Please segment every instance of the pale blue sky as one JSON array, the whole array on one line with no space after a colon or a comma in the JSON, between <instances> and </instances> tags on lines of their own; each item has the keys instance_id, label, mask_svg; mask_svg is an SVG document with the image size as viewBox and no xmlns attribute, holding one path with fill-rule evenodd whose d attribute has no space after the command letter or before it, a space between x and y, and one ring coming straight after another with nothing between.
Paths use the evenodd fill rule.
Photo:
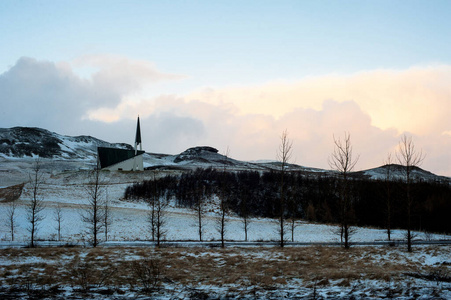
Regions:
<instances>
[{"instance_id":1,"label":"pale blue sky","mask_svg":"<svg viewBox=\"0 0 451 300\"><path fill-rule=\"evenodd\" d=\"M389 151L393 152L402 134L411 134L426 153L425 168L441 174L451 175L451 117L451 1L124 1L70 1L66 0L24 1L0 0L0 127L34 126L69 135L89 134L108 141L133 143L136 115L141 115L144 149L151 152L177 153L196 145L210 145L222 151L229 145L232 157L239 159L274 159L280 133L287 128L294 142L296 162L304 165L327 168L327 158L333 147L332 135L350 132L362 161L357 168L368 168L381 164Z\"/></svg>"},{"instance_id":2,"label":"pale blue sky","mask_svg":"<svg viewBox=\"0 0 451 300\"><path fill-rule=\"evenodd\" d=\"M265 81L331 73L345 73L378 68L400 68L435 63L450 63L451 56L451 1L109 1L0 1L0 72L4 72L22 56L26 56L53 61L64 61L88 54L111 53L154 62L162 71L187 75L197 84L216 85Z\"/></svg>"}]
</instances>

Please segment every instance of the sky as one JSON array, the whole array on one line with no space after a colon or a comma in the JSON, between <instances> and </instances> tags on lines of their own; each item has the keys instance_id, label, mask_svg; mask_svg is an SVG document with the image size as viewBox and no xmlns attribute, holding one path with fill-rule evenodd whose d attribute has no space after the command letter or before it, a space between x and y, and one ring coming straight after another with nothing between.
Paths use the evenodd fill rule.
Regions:
<instances>
[{"instance_id":1,"label":"sky","mask_svg":"<svg viewBox=\"0 0 451 300\"><path fill-rule=\"evenodd\" d=\"M411 137L418 152L426 155L421 167L440 175L451 176L451 76L451 1L161 1L18 1L2 0L0 7L0 127L30 126L43 128L65 135L91 135L110 142L134 143L136 120L140 115L143 147L147 152L176 154L194 146L209 145L239 160L276 159L282 133L285 129L293 145L292 162L304 166L330 169L328 161L334 149L334 139L342 139L349 132L355 157L359 156L356 171L381 166L391 152L394 162L402 135Z\"/></svg>"}]
</instances>

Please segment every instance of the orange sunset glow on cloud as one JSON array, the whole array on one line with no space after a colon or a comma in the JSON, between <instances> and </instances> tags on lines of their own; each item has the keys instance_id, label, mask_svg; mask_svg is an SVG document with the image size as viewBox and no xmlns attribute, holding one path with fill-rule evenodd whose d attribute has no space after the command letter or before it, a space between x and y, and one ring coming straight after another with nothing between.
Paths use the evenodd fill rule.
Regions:
<instances>
[{"instance_id":1,"label":"orange sunset glow on cloud","mask_svg":"<svg viewBox=\"0 0 451 300\"><path fill-rule=\"evenodd\" d=\"M308 157L305 163L326 167L326 159L331 143L331 134L351 133L356 149L360 149L362 157L368 156L364 162L360 163L361 167L369 167L382 163L384 157L390 151L394 151L400 135L406 132L415 136L419 143L428 141L441 146L433 152L441 157L445 157L450 140L451 121L448 117L451 89L447 83L451 80L451 66L432 66L430 67L415 67L404 70L377 70L360 72L349 75L331 75L305 78L295 81L276 81L258 85L217 88L205 88L182 95L169 95L150 98L133 96L127 97L115 107L92 110L87 114L90 119L111 122L125 118L134 119L138 113L144 118L155 115L173 114L182 117L189 117L200 121L214 133L201 140L206 143L213 143L225 146L230 145L241 158L252 159L256 150L258 157L271 158L280 132L286 128L299 150L298 163L304 163L304 157ZM444 166L441 171L445 173L448 167ZM418 145L427 148L426 144Z\"/></svg>"}]
</instances>

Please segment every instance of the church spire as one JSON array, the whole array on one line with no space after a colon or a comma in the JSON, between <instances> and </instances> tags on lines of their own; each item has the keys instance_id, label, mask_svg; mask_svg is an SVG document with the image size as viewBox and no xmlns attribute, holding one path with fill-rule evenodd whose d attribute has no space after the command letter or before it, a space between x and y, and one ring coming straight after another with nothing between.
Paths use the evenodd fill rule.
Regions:
<instances>
[{"instance_id":1,"label":"church spire","mask_svg":"<svg viewBox=\"0 0 451 300\"><path fill-rule=\"evenodd\" d=\"M137 124L136 134L135 141L135 153L137 150L138 143L140 146L140 150L142 150L142 143L141 139L140 122L139 117L138 115Z\"/></svg>"}]
</instances>

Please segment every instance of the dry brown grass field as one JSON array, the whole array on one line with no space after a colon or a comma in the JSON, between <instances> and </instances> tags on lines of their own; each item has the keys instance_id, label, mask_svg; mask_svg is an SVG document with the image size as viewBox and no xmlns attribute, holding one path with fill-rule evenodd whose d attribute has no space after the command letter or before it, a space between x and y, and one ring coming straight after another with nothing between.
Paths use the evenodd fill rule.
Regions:
<instances>
[{"instance_id":1,"label":"dry brown grass field","mask_svg":"<svg viewBox=\"0 0 451 300\"><path fill-rule=\"evenodd\" d=\"M417 248L414 253L408 253L399 248L381 247L357 247L347 250L337 247L311 247L285 248L177 248L173 247L151 248L129 247L107 248L78 248L72 247L50 248L0 249L0 274L1 294L3 299L21 297L61 299L68 296L79 298L101 299L113 296L117 299L130 296L159 298L169 296L173 298L261 298L275 299L280 297L309 297L313 299L357 297L390 298L403 297L407 299L425 294L444 299L451 293L450 272L450 246Z\"/></svg>"}]
</instances>

